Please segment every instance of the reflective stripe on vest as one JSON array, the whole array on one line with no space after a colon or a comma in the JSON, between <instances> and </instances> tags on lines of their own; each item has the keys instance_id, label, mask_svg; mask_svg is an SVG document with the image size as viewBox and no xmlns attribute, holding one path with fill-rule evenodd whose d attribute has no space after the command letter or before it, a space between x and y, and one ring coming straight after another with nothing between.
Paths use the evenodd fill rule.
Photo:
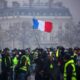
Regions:
<instances>
[{"instance_id":1,"label":"reflective stripe on vest","mask_svg":"<svg viewBox=\"0 0 80 80\"><path fill-rule=\"evenodd\" d=\"M0 62L2 62L2 59L0 57Z\"/></svg>"},{"instance_id":2,"label":"reflective stripe on vest","mask_svg":"<svg viewBox=\"0 0 80 80\"><path fill-rule=\"evenodd\" d=\"M53 64L50 64L50 69L53 69Z\"/></svg>"},{"instance_id":3,"label":"reflective stripe on vest","mask_svg":"<svg viewBox=\"0 0 80 80\"><path fill-rule=\"evenodd\" d=\"M23 66L19 69L26 71L27 71L27 67L25 66Z\"/></svg>"},{"instance_id":4,"label":"reflective stripe on vest","mask_svg":"<svg viewBox=\"0 0 80 80\"><path fill-rule=\"evenodd\" d=\"M30 60L29 56L25 57L27 58L28 64L29 66L30 64Z\"/></svg>"},{"instance_id":5,"label":"reflective stripe on vest","mask_svg":"<svg viewBox=\"0 0 80 80\"><path fill-rule=\"evenodd\" d=\"M57 49L56 54L57 59L59 56L59 49Z\"/></svg>"},{"instance_id":6,"label":"reflective stripe on vest","mask_svg":"<svg viewBox=\"0 0 80 80\"><path fill-rule=\"evenodd\" d=\"M71 64L72 68L73 66L72 75L72 79L70 80L76 80L76 71L75 67L74 63L75 65L74 60L71 60L69 61L66 63L65 62L64 71L64 80L67 80L67 76L66 72L67 70L66 69L69 64Z\"/></svg>"}]
</instances>

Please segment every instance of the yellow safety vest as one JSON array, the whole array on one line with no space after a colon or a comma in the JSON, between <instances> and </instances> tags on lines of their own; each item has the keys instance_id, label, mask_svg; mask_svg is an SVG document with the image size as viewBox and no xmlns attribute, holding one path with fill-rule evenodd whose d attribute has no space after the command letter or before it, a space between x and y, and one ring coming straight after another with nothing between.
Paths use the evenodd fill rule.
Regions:
<instances>
[{"instance_id":1,"label":"yellow safety vest","mask_svg":"<svg viewBox=\"0 0 80 80\"><path fill-rule=\"evenodd\" d=\"M17 65L18 64L18 60L17 57L14 57L12 61L13 61L13 65Z\"/></svg>"},{"instance_id":2,"label":"yellow safety vest","mask_svg":"<svg viewBox=\"0 0 80 80\"><path fill-rule=\"evenodd\" d=\"M71 65L73 68L72 72L72 76L71 80L77 80L76 77L76 72L74 60L69 60L66 64L65 62L64 71L64 80L67 80L67 76L66 72L67 70L66 69L69 64L71 64Z\"/></svg>"},{"instance_id":3,"label":"yellow safety vest","mask_svg":"<svg viewBox=\"0 0 80 80\"><path fill-rule=\"evenodd\" d=\"M59 56L59 49L57 49L56 54L57 59Z\"/></svg>"},{"instance_id":4,"label":"yellow safety vest","mask_svg":"<svg viewBox=\"0 0 80 80\"><path fill-rule=\"evenodd\" d=\"M53 64L50 64L50 69L53 69Z\"/></svg>"},{"instance_id":5,"label":"yellow safety vest","mask_svg":"<svg viewBox=\"0 0 80 80\"><path fill-rule=\"evenodd\" d=\"M0 57L0 62L2 62L2 59Z\"/></svg>"},{"instance_id":6,"label":"yellow safety vest","mask_svg":"<svg viewBox=\"0 0 80 80\"><path fill-rule=\"evenodd\" d=\"M23 66L19 69L26 71L27 71L27 67L25 66Z\"/></svg>"},{"instance_id":7,"label":"yellow safety vest","mask_svg":"<svg viewBox=\"0 0 80 80\"><path fill-rule=\"evenodd\" d=\"M12 59L12 63L13 63L11 67L11 68L15 68L18 63L18 60L16 56Z\"/></svg>"},{"instance_id":8,"label":"yellow safety vest","mask_svg":"<svg viewBox=\"0 0 80 80\"><path fill-rule=\"evenodd\" d=\"M4 62L5 60L5 64L7 67L7 61L5 56ZM8 56L9 60L10 62L11 60L10 56L9 58Z\"/></svg>"},{"instance_id":9,"label":"yellow safety vest","mask_svg":"<svg viewBox=\"0 0 80 80\"><path fill-rule=\"evenodd\" d=\"M26 55L23 55L21 58L22 61L22 58L26 58L26 64L24 66L20 67L20 71L21 70L27 71L27 59Z\"/></svg>"},{"instance_id":10,"label":"yellow safety vest","mask_svg":"<svg viewBox=\"0 0 80 80\"><path fill-rule=\"evenodd\" d=\"M28 64L28 65L32 64L30 62L30 60L29 56L25 57L27 58Z\"/></svg>"}]
</instances>

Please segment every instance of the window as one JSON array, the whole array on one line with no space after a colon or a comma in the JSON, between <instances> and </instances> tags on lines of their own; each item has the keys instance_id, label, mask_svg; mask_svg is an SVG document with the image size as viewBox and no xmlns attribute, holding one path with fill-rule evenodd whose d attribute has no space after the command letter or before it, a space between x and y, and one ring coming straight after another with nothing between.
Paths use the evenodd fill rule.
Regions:
<instances>
[{"instance_id":1,"label":"window","mask_svg":"<svg viewBox=\"0 0 80 80\"><path fill-rule=\"evenodd\" d=\"M13 1L12 4L13 7L20 7L20 5L17 1Z\"/></svg>"}]
</instances>

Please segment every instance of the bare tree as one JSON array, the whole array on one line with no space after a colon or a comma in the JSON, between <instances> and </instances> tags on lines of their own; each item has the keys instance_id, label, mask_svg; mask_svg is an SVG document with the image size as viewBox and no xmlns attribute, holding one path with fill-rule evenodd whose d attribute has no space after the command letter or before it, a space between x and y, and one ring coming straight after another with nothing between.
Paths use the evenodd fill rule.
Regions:
<instances>
[{"instance_id":1,"label":"bare tree","mask_svg":"<svg viewBox=\"0 0 80 80\"><path fill-rule=\"evenodd\" d=\"M3 38L3 32L0 24L0 50L2 48L2 44Z\"/></svg>"},{"instance_id":2,"label":"bare tree","mask_svg":"<svg viewBox=\"0 0 80 80\"><path fill-rule=\"evenodd\" d=\"M7 32L9 36L9 40L13 41L12 42L13 49L15 46L15 41L18 37L19 33L19 26L17 26L17 23L14 23L14 25L9 27L9 31L8 29Z\"/></svg>"},{"instance_id":3,"label":"bare tree","mask_svg":"<svg viewBox=\"0 0 80 80\"><path fill-rule=\"evenodd\" d=\"M29 47L33 44L35 43L34 35L31 27L29 22L25 21L23 21L22 24L21 31L19 32L21 32L19 36L18 40L21 41L23 49L27 47L25 46Z\"/></svg>"},{"instance_id":4,"label":"bare tree","mask_svg":"<svg viewBox=\"0 0 80 80\"><path fill-rule=\"evenodd\" d=\"M28 24L26 22L22 22L21 30L19 36L18 40L21 41L23 49L25 48L25 44L26 44L28 40L27 37L29 37L25 34L27 34L29 30L27 30Z\"/></svg>"},{"instance_id":5,"label":"bare tree","mask_svg":"<svg viewBox=\"0 0 80 80\"><path fill-rule=\"evenodd\" d=\"M75 27L73 23L66 23L65 26L65 32L63 36L62 35L62 39L65 43L65 45L66 43L68 47L72 47L75 43L75 38L76 36L74 32Z\"/></svg>"},{"instance_id":6,"label":"bare tree","mask_svg":"<svg viewBox=\"0 0 80 80\"><path fill-rule=\"evenodd\" d=\"M80 47L80 22L76 25L75 26L73 30L75 37L74 35L75 41L76 46Z\"/></svg>"},{"instance_id":7,"label":"bare tree","mask_svg":"<svg viewBox=\"0 0 80 80\"><path fill-rule=\"evenodd\" d=\"M4 48L9 46L5 46L5 43L7 43L9 38L7 32L1 28L1 25L0 28L0 48Z\"/></svg>"}]
</instances>

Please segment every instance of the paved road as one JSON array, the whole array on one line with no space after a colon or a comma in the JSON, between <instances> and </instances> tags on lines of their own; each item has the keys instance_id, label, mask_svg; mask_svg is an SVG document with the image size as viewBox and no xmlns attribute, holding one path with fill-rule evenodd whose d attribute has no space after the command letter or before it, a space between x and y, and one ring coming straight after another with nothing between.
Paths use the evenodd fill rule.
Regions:
<instances>
[{"instance_id":1,"label":"paved road","mask_svg":"<svg viewBox=\"0 0 80 80\"><path fill-rule=\"evenodd\" d=\"M28 77L28 80L35 80L35 76L36 75L32 74Z\"/></svg>"}]
</instances>

